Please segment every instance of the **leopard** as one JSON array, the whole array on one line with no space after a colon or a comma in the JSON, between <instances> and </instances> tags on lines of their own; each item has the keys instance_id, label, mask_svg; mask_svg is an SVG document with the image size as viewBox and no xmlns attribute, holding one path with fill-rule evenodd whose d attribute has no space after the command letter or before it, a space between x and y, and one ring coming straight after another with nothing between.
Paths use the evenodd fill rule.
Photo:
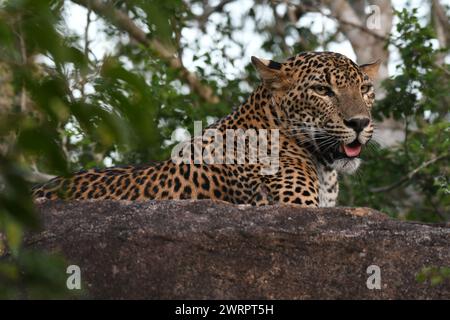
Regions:
<instances>
[{"instance_id":1,"label":"leopard","mask_svg":"<svg viewBox=\"0 0 450 320\"><path fill-rule=\"evenodd\" d=\"M181 161L172 159L154 163L119 167L95 168L78 172L68 177L58 177L32 188L33 199L94 200L119 200L136 201L157 200L210 199L240 205L250 205L257 206L279 204L306 207L333 207L337 205L339 186L339 177L344 174L353 174L360 166L362 152L372 138L374 127L371 111L375 100L374 81L377 77L380 61L359 65L343 54L325 51L316 52L302 52L281 62L252 56L251 60L261 80L258 86L240 106L202 131L215 130L215 136L188 138L188 147L184 149L193 152ZM275 170L267 170L267 161L252 161L246 151L242 161L211 162L212 152L205 152L213 144L215 151L222 148L216 146L219 140L224 141L226 132L231 130L252 131L270 130L277 133L277 138L260 144L274 151L276 163ZM207 156L201 161L194 157L203 151ZM237 148L240 143L233 141L232 145ZM231 150L230 155L236 156L236 150ZM195 149L194 139L200 148ZM240 141L245 144L249 138Z\"/></svg>"}]
</instances>

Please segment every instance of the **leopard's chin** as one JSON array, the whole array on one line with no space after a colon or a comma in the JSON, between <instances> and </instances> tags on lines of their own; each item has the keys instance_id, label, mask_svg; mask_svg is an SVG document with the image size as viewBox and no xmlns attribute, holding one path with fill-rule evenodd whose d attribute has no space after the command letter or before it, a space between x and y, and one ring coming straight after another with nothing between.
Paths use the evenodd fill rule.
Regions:
<instances>
[{"instance_id":1,"label":"leopard's chin","mask_svg":"<svg viewBox=\"0 0 450 320\"><path fill-rule=\"evenodd\" d=\"M354 158L342 158L334 160L330 165L330 167L340 173L351 174L355 173L359 167L361 163L361 159L356 157L352 157Z\"/></svg>"}]
</instances>

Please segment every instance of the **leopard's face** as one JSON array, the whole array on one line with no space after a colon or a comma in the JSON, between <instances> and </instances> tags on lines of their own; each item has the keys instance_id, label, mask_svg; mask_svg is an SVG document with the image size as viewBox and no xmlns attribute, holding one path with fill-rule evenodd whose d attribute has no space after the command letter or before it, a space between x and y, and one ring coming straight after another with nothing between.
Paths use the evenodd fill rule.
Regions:
<instances>
[{"instance_id":1,"label":"leopard's face","mask_svg":"<svg viewBox=\"0 0 450 320\"><path fill-rule=\"evenodd\" d=\"M371 139L373 131L373 125L371 111L375 96L371 78L375 77L378 67L378 63L360 66L341 54L327 52L301 53L280 64L269 61L266 67L277 71L272 72L272 77L266 77L265 83L271 87L274 94L273 103L277 105L281 112L280 120L285 130L296 139L299 144L305 145L309 148L324 162L329 166L341 172L353 173L358 167L360 163L360 154L363 148Z\"/></svg>"}]
</instances>

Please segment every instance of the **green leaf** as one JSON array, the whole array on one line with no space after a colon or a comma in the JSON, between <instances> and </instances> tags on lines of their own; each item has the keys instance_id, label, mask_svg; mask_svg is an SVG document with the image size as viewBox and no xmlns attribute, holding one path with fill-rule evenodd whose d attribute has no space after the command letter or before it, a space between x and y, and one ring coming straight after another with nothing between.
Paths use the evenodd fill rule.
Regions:
<instances>
[{"instance_id":1,"label":"green leaf","mask_svg":"<svg viewBox=\"0 0 450 320\"><path fill-rule=\"evenodd\" d=\"M17 222L14 221L10 219L7 219L5 223L5 233L7 242L12 254L17 257L20 251L21 243L22 245L23 230L22 226Z\"/></svg>"}]
</instances>

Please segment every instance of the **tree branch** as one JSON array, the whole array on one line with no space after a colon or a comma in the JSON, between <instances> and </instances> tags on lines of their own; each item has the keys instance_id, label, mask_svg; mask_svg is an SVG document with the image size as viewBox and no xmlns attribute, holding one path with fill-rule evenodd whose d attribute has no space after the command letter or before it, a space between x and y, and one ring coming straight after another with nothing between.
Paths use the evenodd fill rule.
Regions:
<instances>
[{"instance_id":1,"label":"tree branch","mask_svg":"<svg viewBox=\"0 0 450 320\"><path fill-rule=\"evenodd\" d=\"M421 165L407 174L407 175L402 178L394 183L386 186L374 188L370 188L370 192L377 193L390 191L396 188L409 180L410 180L416 175L423 169L441 160L448 158L450 158L450 154L445 154L431 159L425 162Z\"/></svg>"},{"instance_id":2,"label":"tree branch","mask_svg":"<svg viewBox=\"0 0 450 320\"><path fill-rule=\"evenodd\" d=\"M210 103L217 103L219 99L210 87L202 84L195 74L186 69L182 64L180 57L177 56L175 50L165 45L156 39L149 39L144 31L141 30L130 18L126 13L118 9L114 8L111 4L103 2L99 0L71 0L73 2L90 9L100 16L109 21L119 29L126 32L135 40L141 44L153 50L173 68L178 69L180 72L181 78L188 84L192 91L197 93L201 98Z\"/></svg>"},{"instance_id":3,"label":"tree branch","mask_svg":"<svg viewBox=\"0 0 450 320\"><path fill-rule=\"evenodd\" d=\"M354 23L356 22L349 21L341 17L337 16L333 14L326 14L322 12L321 13L321 14L327 17L332 18L336 20L341 24L356 28L382 41L387 41L388 37L379 34L359 23Z\"/></svg>"},{"instance_id":4,"label":"tree branch","mask_svg":"<svg viewBox=\"0 0 450 320\"><path fill-rule=\"evenodd\" d=\"M438 0L431 0L431 6L432 18L435 28L436 34L439 44L440 48L444 48L450 45L450 23L446 13L445 9ZM445 59L445 52L442 52L437 55L437 58L435 63L438 67L444 65ZM441 68L445 72L448 76L448 70Z\"/></svg>"},{"instance_id":5,"label":"tree branch","mask_svg":"<svg viewBox=\"0 0 450 320\"><path fill-rule=\"evenodd\" d=\"M438 0L432 0L432 11L435 17L435 23L438 33L438 38L441 47L444 47L450 45L450 23L446 13L445 9L442 5Z\"/></svg>"},{"instance_id":6,"label":"tree branch","mask_svg":"<svg viewBox=\"0 0 450 320\"><path fill-rule=\"evenodd\" d=\"M319 6L311 5L301 4L296 6L300 12L315 12L319 13L324 16L337 21L340 24L355 28L376 38L379 40L385 41L388 40L388 37L381 34L377 33L363 25L356 14L350 6L345 5L340 5L334 8L332 4L329 4L331 12L337 12L336 14L332 13L325 13Z\"/></svg>"},{"instance_id":7,"label":"tree branch","mask_svg":"<svg viewBox=\"0 0 450 320\"><path fill-rule=\"evenodd\" d=\"M47 174L49 173L40 172L37 168L36 164L34 162L30 165L31 169L31 170L25 173L25 179L30 182L35 183L42 183L50 180L56 177L55 175Z\"/></svg>"}]
</instances>

